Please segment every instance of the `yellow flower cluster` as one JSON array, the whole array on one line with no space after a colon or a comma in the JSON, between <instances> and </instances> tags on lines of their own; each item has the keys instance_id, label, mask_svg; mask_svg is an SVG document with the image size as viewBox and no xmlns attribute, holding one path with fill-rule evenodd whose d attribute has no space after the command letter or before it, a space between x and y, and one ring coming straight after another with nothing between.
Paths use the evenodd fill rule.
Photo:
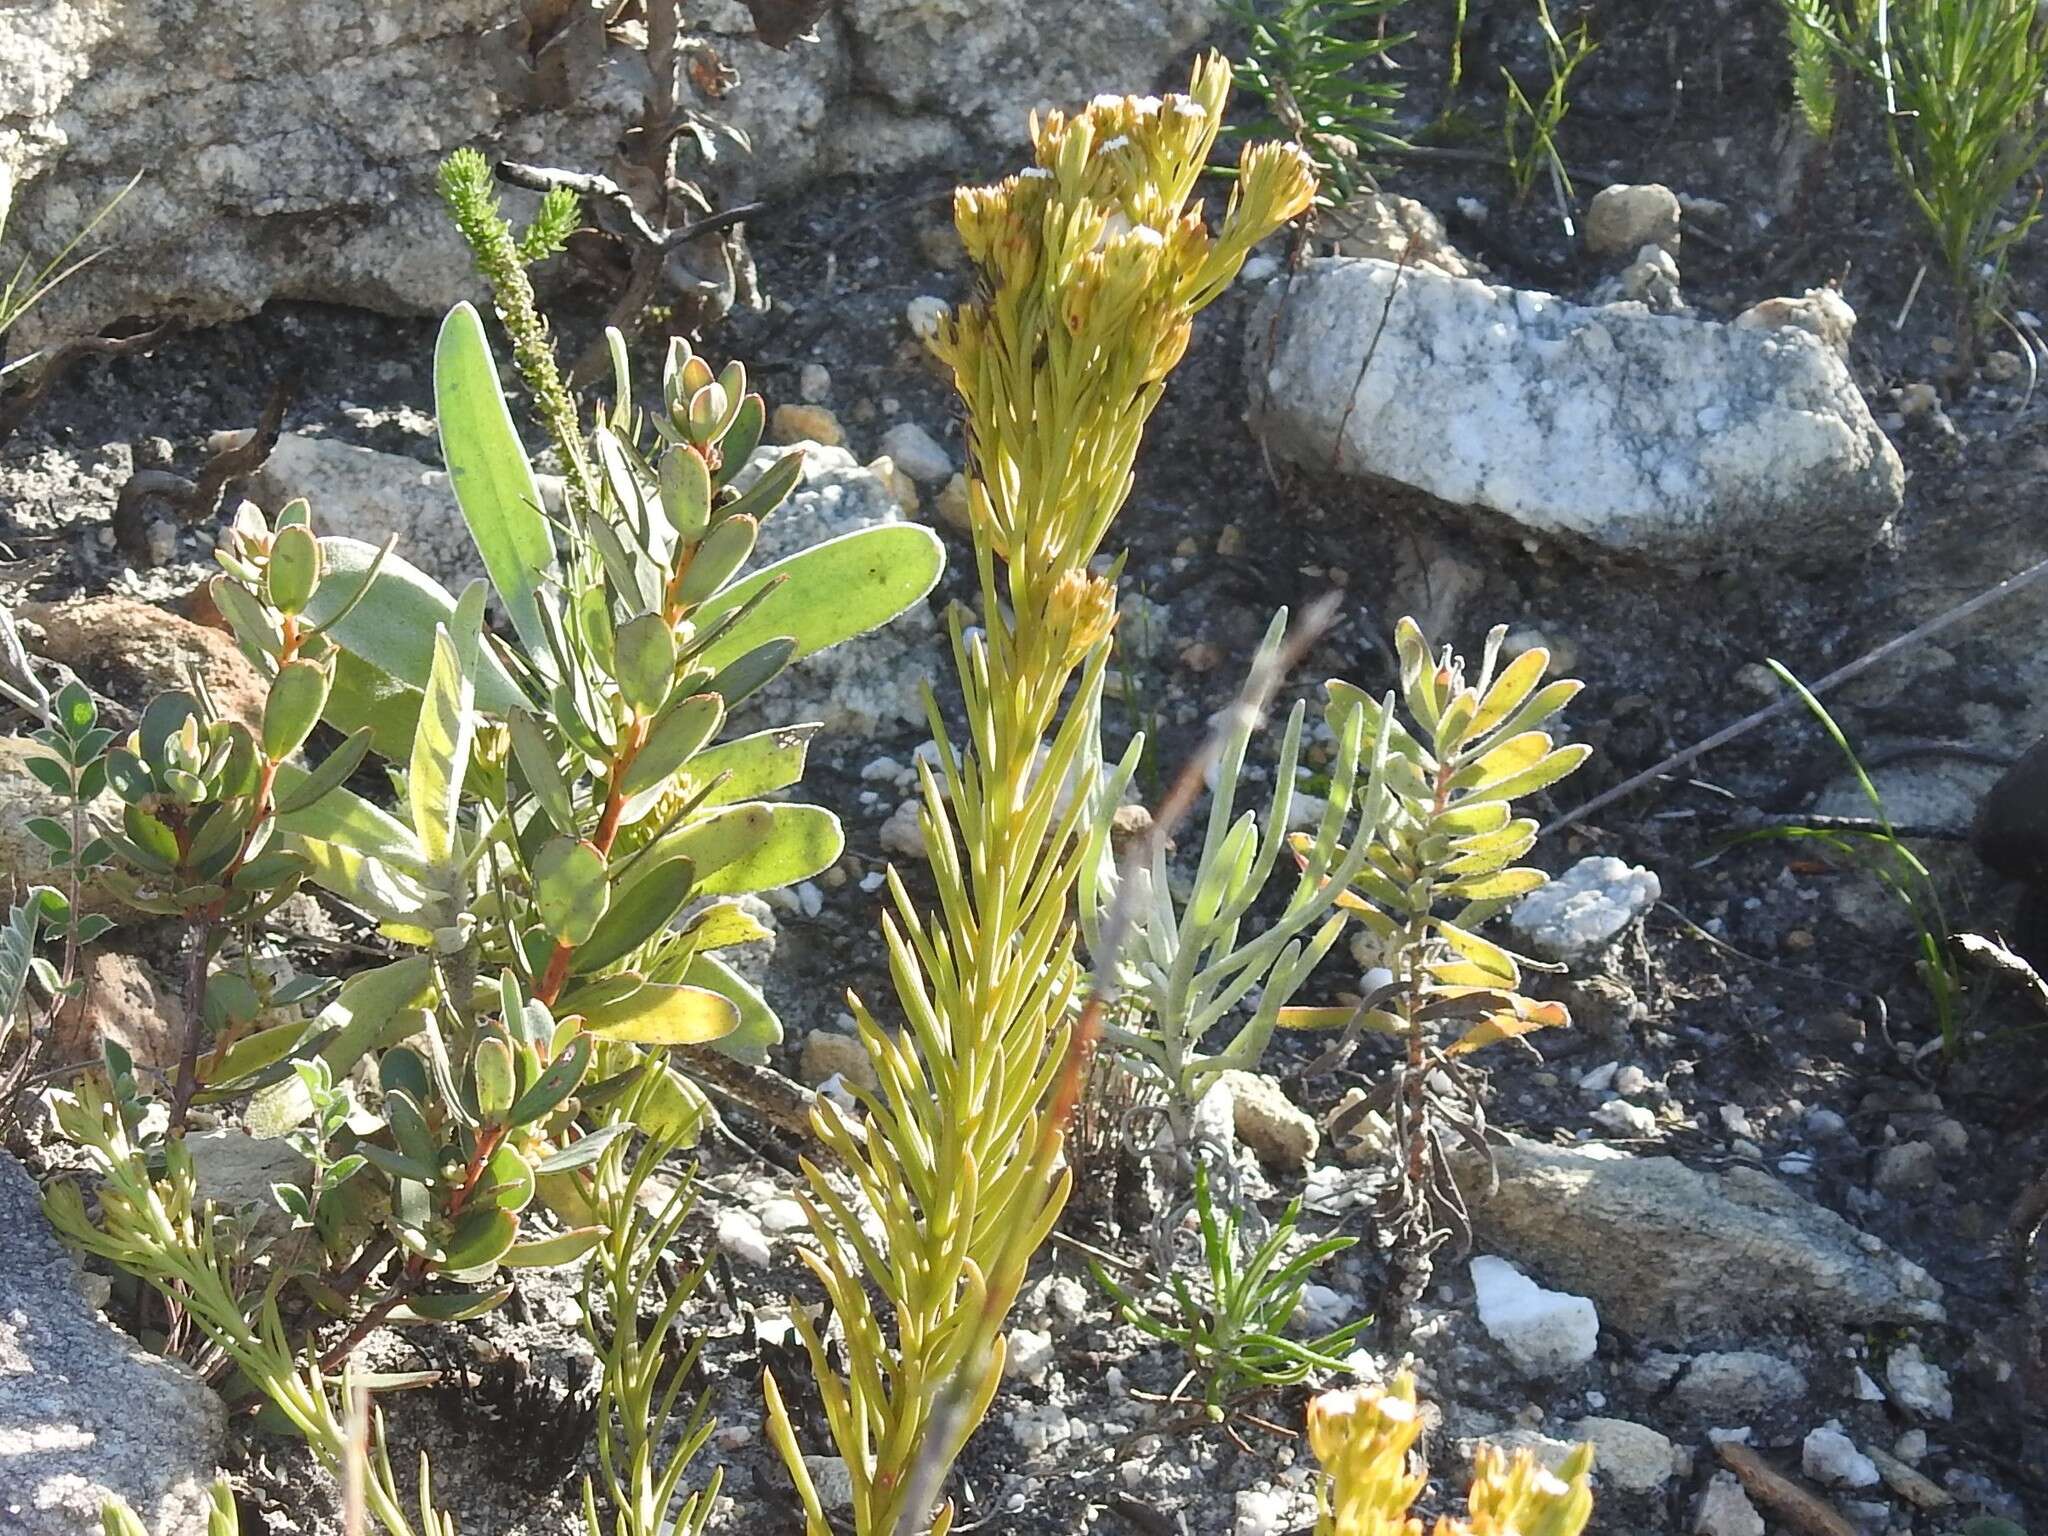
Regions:
<instances>
[{"instance_id":1,"label":"yellow flower cluster","mask_svg":"<svg viewBox=\"0 0 2048 1536\"><path fill-rule=\"evenodd\" d=\"M1572 1536L1579 1536L1590 1518L1593 1502L1589 1484L1594 1452L1590 1444L1580 1444L1555 1473L1545 1468L1525 1449L1510 1459L1493 1446L1482 1446L1476 1456L1474 1476L1468 1495L1469 1523L1438 1522L1438 1536Z\"/></svg>"},{"instance_id":2,"label":"yellow flower cluster","mask_svg":"<svg viewBox=\"0 0 2048 1536\"><path fill-rule=\"evenodd\" d=\"M1363 1387L1325 1393L1312 1401L1306 1414L1309 1445L1323 1469L1316 1536L1420 1536L1422 1524L1407 1513L1427 1481L1423 1472L1408 1472L1409 1453L1423 1428L1412 1377L1404 1373L1387 1389Z\"/></svg>"},{"instance_id":3,"label":"yellow flower cluster","mask_svg":"<svg viewBox=\"0 0 2048 1536\"><path fill-rule=\"evenodd\" d=\"M1322 1467L1315 1536L1422 1536L1422 1522L1407 1513L1427 1480L1422 1470L1410 1471L1410 1454L1422 1427L1412 1376L1403 1373L1387 1388L1363 1387L1323 1394L1310 1404L1306 1421L1309 1444ZM1524 1450L1511 1459L1492 1446L1482 1446L1477 1454L1465 1521L1439 1517L1432 1536L1580 1536L1591 1515L1592 1446L1581 1444L1554 1474Z\"/></svg>"},{"instance_id":4,"label":"yellow flower cluster","mask_svg":"<svg viewBox=\"0 0 2048 1536\"><path fill-rule=\"evenodd\" d=\"M998 553L1023 568L1077 566L1093 555L1124 498L1140 434L1166 375L1186 351L1193 315L1225 289L1256 242L1308 207L1316 191L1312 163L1293 145L1265 143L1245 149L1226 216L1213 235L1190 196L1216 139L1231 78L1228 62L1214 53L1197 64L1188 93L1159 98L1102 97L1075 115L1055 111L1031 121L1034 164L1002 182L957 193L955 224L985 283L981 301L965 309L938 338L973 423L975 456ZM1036 549L1018 547L1020 527Z\"/></svg>"}]
</instances>

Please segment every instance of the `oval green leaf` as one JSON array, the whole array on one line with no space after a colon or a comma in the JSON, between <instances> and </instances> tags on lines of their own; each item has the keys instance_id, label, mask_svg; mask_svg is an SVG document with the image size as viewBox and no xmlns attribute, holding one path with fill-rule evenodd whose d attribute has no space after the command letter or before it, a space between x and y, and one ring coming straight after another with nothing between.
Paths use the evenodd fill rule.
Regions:
<instances>
[{"instance_id":1,"label":"oval green leaf","mask_svg":"<svg viewBox=\"0 0 2048 1536\"><path fill-rule=\"evenodd\" d=\"M472 305L463 301L448 313L437 340L434 365L436 407L444 458L463 518L517 635L530 656L540 659L551 655L538 610L544 586L556 573L556 552L538 484L504 398L481 317Z\"/></svg>"},{"instance_id":2,"label":"oval green leaf","mask_svg":"<svg viewBox=\"0 0 2048 1536\"><path fill-rule=\"evenodd\" d=\"M266 760L280 762L298 751L320 719L326 705L330 686L328 668L315 661L296 659L283 665L272 681L263 712L261 742Z\"/></svg>"},{"instance_id":3,"label":"oval green leaf","mask_svg":"<svg viewBox=\"0 0 2048 1536\"><path fill-rule=\"evenodd\" d=\"M622 779L621 792L630 797L663 783L694 757L718 730L725 716L725 701L718 693L700 693L672 703L656 720L645 743Z\"/></svg>"},{"instance_id":4,"label":"oval green leaf","mask_svg":"<svg viewBox=\"0 0 2048 1536\"><path fill-rule=\"evenodd\" d=\"M604 916L573 956L572 973L588 975L626 958L666 926L694 894L694 865L686 856L658 856L612 899Z\"/></svg>"},{"instance_id":5,"label":"oval green leaf","mask_svg":"<svg viewBox=\"0 0 2048 1536\"><path fill-rule=\"evenodd\" d=\"M293 523L279 528L273 539L265 573L265 594L271 606L284 615L295 616L302 611L317 587L321 572L321 554L318 542L307 524Z\"/></svg>"},{"instance_id":6,"label":"oval green leaf","mask_svg":"<svg viewBox=\"0 0 2048 1536\"><path fill-rule=\"evenodd\" d=\"M550 1113L575 1092L589 1066L593 1045L589 1035L579 1033L573 1038L560 1056L546 1068L532 1088L515 1101L507 1115L507 1122L516 1126L535 1122Z\"/></svg>"},{"instance_id":7,"label":"oval green leaf","mask_svg":"<svg viewBox=\"0 0 2048 1536\"><path fill-rule=\"evenodd\" d=\"M511 1268L552 1268L572 1263L590 1252L604 1238L605 1230L602 1226L585 1226L513 1244L503 1256L502 1262Z\"/></svg>"},{"instance_id":8,"label":"oval green leaf","mask_svg":"<svg viewBox=\"0 0 2048 1536\"><path fill-rule=\"evenodd\" d=\"M371 588L329 632L329 638L411 690L424 690L432 668L436 626L455 628L456 599L427 575L394 553L379 561L380 547L342 536L328 536L321 541L326 573L303 616L315 626L331 622L354 598L374 565L378 568ZM501 716L529 702L495 653L487 646L480 650L474 676L477 708Z\"/></svg>"},{"instance_id":9,"label":"oval green leaf","mask_svg":"<svg viewBox=\"0 0 2048 1536\"><path fill-rule=\"evenodd\" d=\"M631 619L616 629L613 645L613 674L625 703L644 713L652 713L665 703L674 679L676 656L674 637L666 621L657 613L643 613Z\"/></svg>"},{"instance_id":10,"label":"oval green leaf","mask_svg":"<svg viewBox=\"0 0 2048 1536\"><path fill-rule=\"evenodd\" d=\"M315 768L301 777L295 787L287 792L282 788L282 774L276 789L276 811L281 818L308 810L328 794L336 790L352 776L366 758L371 747L373 734L367 726L352 733Z\"/></svg>"},{"instance_id":11,"label":"oval green leaf","mask_svg":"<svg viewBox=\"0 0 2048 1536\"><path fill-rule=\"evenodd\" d=\"M588 1029L599 1038L638 1044L674 1046L709 1043L731 1033L739 1024L739 1011L727 997L701 987L647 983L585 1016Z\"/></svg>"},{"instance_id":12,"label":"oval green leaf","mask_svg":"<svg viewBox=\"0 0 2048 1536\"><path fill-rule=\"evenodd\" d=\"M726 517L715 526L697 548L676 590L677 600L687 608L693 608L709 599L725 585L751 555L758 537L759 523L754 517L740 514Z\"/></svg>"},{"instance_id":13,"label":"oval green leaf","mask_svg":"<svg viewBox=\"0 0 2048 1536\"><path fill-rule=\"evenodd\" d=\"M445 1250L445 1266L455 1270L473 1270L497 1263L514 1244L518 1231L518 1217L511 1211L500 1209L480 1209L465 1212L459 1219Z\"/></svg>"},{"instance_id":14,"label":"oval green leaf","mask_svg":"<svg viewBox=\"0 0 2048 1536\"><path fill-rule=\"evenodd\" d=\"M859 530L813 546L755 572L717 593L691 616L701 631L772 585L776 588L696 661L712 668L721 668L770 638L786 635L796 640L796 660L886 623L930 592L944 565L943 546L935 533L919 525L899 523Z\"/></svg>"},{"instance_id":15,"label":"oval green leaf","mask_svg":"<svg viewBox=\"0 0 2048 1536\"><path fill-rule=\"evenodd\" d=\"M532 873L538 910L550 933L563 943L577 946L588 940L608 909L610 890L606 860L591 843L559 836L550 840L535 859Z\"/></svg>"}]
</instances>

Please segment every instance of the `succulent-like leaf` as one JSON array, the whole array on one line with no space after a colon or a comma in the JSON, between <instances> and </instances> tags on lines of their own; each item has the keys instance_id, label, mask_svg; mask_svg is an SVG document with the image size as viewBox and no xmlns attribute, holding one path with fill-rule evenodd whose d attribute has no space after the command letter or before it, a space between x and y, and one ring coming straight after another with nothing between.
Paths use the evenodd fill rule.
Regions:
<instances>
[{"instance_id":1,"label":"succulent-like leaf","mask_svg":"<svg viewBox=\"0 0 2048 1536\"><path fill-rule=\"evenodd\" d=\"M32 888L26 899L11 908L4 927L0 927L0 1040L4 1040L19 1010L27 986L42 909L41 893L45 888Z\"/></svg>"},{"instance_id":2,"label":"succulent-like leaf","mask_svg":"<svg viewBox=\"0 0 2048 1536\"><path fill-rule=\"evenodd\" d=\"M516 1075L511 1043L503 1034L481 1033L472 1050L471 1061L475 1084L478 1115L488 1124L503 1121L516 1095Z\"/></svg>"},{"instance_id":3,"label":"succulent-like leaf","mask_svg":"<svg viewBox=\"0 0 2048 1536\"><path fill-rule=\"evenodd\" d=\"M522 1125L536 1122L552 1112L575 1091L588 1069L593 1048L591 1038L579 1032L569 1043L560 1056L547 1067L535 1084L516 1100L507 1115L509 1124Z\"/></svg>"},{"instance_id":4,"label":"succulent-like leaf","mask_svg":"<svg viewBox=\"0 0 2048 1536\"><path fill-rule=\"evenodd\" d=\"M482 1292L466 1289L415 1294L389 1314L392 1323L424 1322L445 1324L472 1320L494 1311L511 1298L513 1286L507 1284Z\"/></svg>"},{"instance_id":5,"label":"succulent-like leaf","mask_svg":"<svg viewBox=\"0 0 2048 1536\"><path fill-rule=\"evenodd\" d=\"M761 569L723 589L697 610L692 619L701 630L767 591L757 607L697 659L703 666L719 669L774 636L793 637L796 660L888 622L930 592L943 567L943 545L932 530L907 522L863 529L817 544Z\"/></svg>"},{"instance_id":6,"label":"succulent-like leaf","mask_svg":"<svg viewBox=\"0 0 2048 1536\"><path fill-rule=\"evenodd\" d=\"M656 855L610 900L607 910L583 943L577 946L572 962L572 974L593 974L630 956L656 934L663 930L695 894L694 865L685 854Z\"/></svg>"},{"instance_id":7,"label":"succulent-like leaf","mask_svg":"<svg viewBox=\"0 0 2048 1536\"><path fill-rule=\"evenodd\" d=\"M511 1268L555 1268L573 1263L587 1255L606 1235L604 1226L588 1225L516 1242L503 1255L502 1262Z\"/></svg>"},{"instance_id":8,"label":"succulent-like leaf","mask_svg":"<svg viewBox=\"0 0 2048 1536\"><path fill-rule=\"evenodd\" d=\"M622 697L631 708L650 714L666 702L674 677L676 657L674 638L666 621L657 613L642 613L616 628L613 646L613 672Z\"/></svg>"},{"instance_id":9,"label":"succulent-like leaf","mask_svg":"<svg viewBox=\"0 0 2048 1536\"><path fill-rule=\"evenodd\" d=\"M333 671L325 718L330 725L348 735L366 729L371 732L371 748L392 763L405 763L417 728L422 699L420 690L406 685L350 650L338 648L332 655Z\"/></svg>"},{"instance_id":10,"label":"succulent-like leaf","mask_svg":"<svg viewBox=\"0 0 2048 1536\"><path fill-rule=\"evenodd\" d=\"M372 743L372 732L366 728L355 731L325 757L315 769L295 776L297 782L287 792L282 769L274 786L276 815L283 817L308 811L352 776L366 758Z\"/></svg>"},{"instance_id":11,"label":"succulent-like leaf","mask_svg":"<svg viewBox=\"0 0 2048 1536\"><path fill-rule=\"evenodd\" d=\"M321 557L318 542L307 524L293 523L281 526L273 537L265 574L265 594L271 606L286 616L294 616L301 612L317 587L321 573Z\"/></svg>"},{"instance_id":12,"label":"succulent-like leaf","mask_svg":"<svg viewBox=\"0 0 2048 1536\"><path fill-rule=\"evenodd\" d=\"M329 691L329 673L322 664L302 658L285 663L271 682L263 713L261 743L264 756L272 762L282 761L298 751L323 715Z\"/></svg>"},{"instance_id":13,"label":"succulent-like leaf","mask_svg":"<svg viewBox=\"0 0 2048 1536\"><path fill-rule=\"evenodd\" d=\"M671 448L662 455L657 466L659 498L664 513L678 537L687 543L693 543L702 537L709 524L713 486L709 469L703 456L689 445L679 445Z\"/></svg>"},{"instance_id":14,"label":"succulent-like leaf","mask_svg":"<svg viewBox=\"0 0 2048 1536\"><path fill-rule=\"evenodd\" d=\"M433 637L434 657L425 692L419 728L413 742L408 779L408 806L419 846L431 864L447 865L454 855L456 832L474 729L474 688L462 665L455 641L446 625L437 625Z\"/></svg>"},{"instance_id":15,"label":"succulent-like leaf","mask_svg":"<svg viewBox=\"0 0 2048 1536\"><path fill-rule=\"evenodd\" d=\"M552 655L538 610L548 583L556 578L556 551L537 482L506 405L481 317L468 302L456 304L444 321L436 344L434 374L437 416L445 462L461 512L507 615L528 654L545 667Z\"/></svg>"},{"instance_id":16,"label":"succulent-like leaf","mask_svg":"<svg viewBox=\"0 0 2048 1536\"><path fill-rule=\"evenodd\" d=\"M237 1041L212 1065L202 1061L202 1080L208 1086L231 1084L256 1075L290 1056L301 1041L307 1038L310 1026L306 1021L294 1019L256 1032Z\"/></svg>"},{"instance_id":17,"label":"succulent-like leaf","mask_svg":"<svg viewBox=\"0 0 2048 1536\"><path fill-rule=\"evenodd\" d=\"M710 688L722 697L728 709L735 707L770 682L789 666L796 653L795 637L781 636L769 640L738 657L721 669L710 682Z\"/></svg>"},{"instance_id":18,"label":"succulent-like leaf","mask_svg":"<svg viewBox=\"0 0 2048 1536\"><path fill-rule=\"evenodd\" d=\"M730 1034L739 1024L739 1009L723 994L695 986L647 982L586 1012L586 1026L601 1039L647 1045L684 1045L709 1043Z\"/></svg>"},{"instance_id":19,"label":"succulent-like leaf","mask_svg":"<svg viewBox=\"0 0 2048 1536\"><path fill-rule=\"evenodd\" d=\"M677 601L691 610L704 602L726 584L750 556L758 537L759 523L754 517L744 514L726 516L714 526L695 551L677 588Z\"/></svg>"},{"instance_id":20,"label":"succulent-like leaf","mask_svg":"<svg viewBox=\"0 0 2048 1536\"><path fill-rule=\"evenodd\" d=\"M507 1143L499 1146L486 1165L485 1178L480 1182L477 1198L486 1199L499 1209L517 1213L531 1202L537 1190L536 1169L516 1146Z\"/></svg>"},{"instance_id":21,"label":"succulent-like leaf","mask_svg":"<svg viewBox=\"0 0 2048 1536\"><path fill-rule=\"evenodd\" d=\"M722 1055L753 1065L766 1065L770 1050L784 1038L781 1022L758 989L714 955L700 952L692 959L683 976L688 984L716 992L732 1003L739 1017L733 1030L711 1044Z\"/></svg>"},{"instance_id":22,"label":"succulent-like leaf","mask_svg":"<svg viewBox=\"0 0 2048 1536\"><path fill-rule=\"evenodd\" d=\"M799 782L806 766L808 743L819 727L810 724L774 728L735 738L706 748L690 760L689 771L692 785L713 785L704 804L713 807L756 798Z\"/></svg>"},{"instance_id":23,"label":"succulent-like leaf","mask_svg":"<svg viewBox=\"0 0 2048 1536\"><path fill-rule=\"evenodd\" d=\"M1567 1027L1571 1023L1569 1012L1562 1004L1537 1002L1517 995L1513 1000L1514 1008L1491 1011L1463 1032L1448 1049L1448 1055L1463 1055L1502 1041L1523 1036L1547 1028Z\"/></svg>"},{"instance_id":24,"label":"succulent-like leaf","mask_svg":"<svg viewBox=\"0 0 2048 1536\"><path fill-rule=\"evenodd\" d=\"M536 718L524 710L513 713L510 722L510 742L520 768L547 816L559 832L567 834L575 831L576 821L569 785L562 773L554 750Z\"/></svg>"},{"instance_id":25,"label":"succulent-like leaf","mask_svg":"<svg viewBox=\"0 0 2048 1536\"><path fill-rule=\"evenodd\" d=\"M683 931L699 950L708 951L754 942L773 937L773 931L761 923L738 902L717 902L707 907L690 921Z\"/></svg>"},{"instance_id":26,"label":"succulent-like leaf","mask_svg":"<svg viewBox=\"0 0 2048 1536\"><path fill-rule=\"evenodd\" d=\"M346 1075L364 1055L392 1044L413 1030L418 1007L433 991L433 965L429 956L415 955L350 976L312 1023L311 1032L330 1035L318 1052L336 1079ZM295 1076L257 1094L245 1114L245 1126L253 1136L280 1136L302 1123L313 1107L304 1084Z\"/></svg>"},{"instance_id":27,"label":"succulent-like leaf","mask_svg":"<svg viewBox=\"0 0 2048 1536\"><path fill-rule=\"evenodd\" d=\"M548 841L535 860L533 871L536 906L550 933L561 942L577 946L588 940L608 909L610 889L606 858L590 843L559 836Z\"/></svg>"},{"instance_id":28,"label":"succulent-like leaf","mask_svg":"<svg viewBox=\"0 0 2048 1536\"><path fill-rule=\"evenodd\" d=\"M312 625L332 624L329 635L337 644L411 689L424 690L432 670L436 626L455 626L456 599L430 577L395 554L385 555L381 548L348 537L330 536L321 539L326 575L304 614ZM477 709L500 716L529 703L501 661L486 647L481 651L473 678ZM337 622L332 621L354 598L374 566L376 574L368 592Z\"/></svg>"},{"instance_id":29,"label":"succulent-like leaf","mask_svg":"<svg viewBox=\"0 0 2048 1536\"><path fill-rule=\"evenodd\" d=\"M704 747L725 720L725 701L718 693L702 693L673 701L653 723L646 741L621 780L620 789L629 797L666 782Z\"/></svg>"},{"instance_id":30,"label":"succulent-like leaf","mask_svg":"<svg viewBox=\"0 0 2048 1536\"><path fill-rule=\"evenodd\" d=\"M657 845L663 857L682 855L693 860L699 894L732 895L790 885L820 873L838 859L845 842L837 817L820 807L801 804L746 802L721 808L662 838Z\"/></svg>"},{"instance_id":31,"label":"succulent-like leaf","mask_svg":"<svg viewBox=\"0 0 2048 1536\"><path fill-rule=\"evenodd\" d=\"M535 1175L547 1176L570 1172L595 1162L609 1144L620 1136L630 1132L631 1126L622 1120L600 1128L571 1142L541 1160L534 1168Z\"/></svg>"},{"instance_id":32,"label":"succulent-like leaf","mask_svg":"<svg viewBox=\"0 0 2048 1536\"><path fill-rule=\"evenodd\" d=\"M798 449L781 454L759 474L747 488L717 511L718 517L746 516L758 523L765 522L770 514L783 503L802 479L806 455Z\"/></svg>"},{"instance_id":33,"label":"succulent-like leaf","mask_svg":"<svg viewBox=\"0 0 2048 1536\"><path fill-rule=\"evenodd\" d=\"M477 1269L496 1264L513 1245L519 1230L518 1218L514 1213L500 1209L467 1210L458 1221L445 1249L445 1263L448 1268L458 1270Z\"/></svg>"}]
</instances>

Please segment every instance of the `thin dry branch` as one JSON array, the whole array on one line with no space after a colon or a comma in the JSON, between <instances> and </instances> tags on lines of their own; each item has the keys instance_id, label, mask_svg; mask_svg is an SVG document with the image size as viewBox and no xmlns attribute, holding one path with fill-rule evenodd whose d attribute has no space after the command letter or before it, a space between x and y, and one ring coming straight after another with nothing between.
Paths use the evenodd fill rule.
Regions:
<instances>
[{"instance_id":1,"label":"thin dry branch","mask_svg":"<svg viewBox=\"0 0 2048 1536\"><path fill-rule=\"evenodd\" d=\"M166 321L148 330L124 337L93 336L66 341L55 348L29 385L0 399L0 443L5 443L35 409L45 395L76 363L89 356L118 357L147 353L182 328L182 321Z\"/></svg>"},{"instance_id":2,"label":"thin dry branch","mask_svg":"<svg viewBox=\"0 0 2048 1536\"><path fill-rule=\"evenodd\" d=\"M1777 717L1805 707L1798 693L1789 690L1783 697L1601 793L1541 828L1543 837L1579 822L1592 814L1706 755ZM1947 629L2048 575L2048 559L2044 559L1869 651L1807 686L1811 694L1817 697L1867 671L1894 654Z\"/></svg>"}]
</instances>

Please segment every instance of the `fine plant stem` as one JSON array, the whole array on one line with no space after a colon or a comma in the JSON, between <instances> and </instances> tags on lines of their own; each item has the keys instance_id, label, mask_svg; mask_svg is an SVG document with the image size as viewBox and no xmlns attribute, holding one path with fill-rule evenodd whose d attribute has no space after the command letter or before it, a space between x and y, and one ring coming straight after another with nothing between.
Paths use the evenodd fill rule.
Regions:
<instances>
[{"instance_id":1,"label":"fine plant stem","mask_svg":"<svg viewBox=\"0 0 2048 1536\"><path fill-rule=\"evenodd\" d=\"M1874 831L1853 831L1796 825L1762 828L1739 841L1814 839L1866 868L1901 902L1914 924L1924 983L1932 999L1944 1050L1952 1057L1962 1046L1958 1005L1960 988L1950 950L1950 929L1937 884L1924 862L1907 847L1890 820L1880 794L1843 730L1816 696L1782 665L1772 660L1770 667L1817 721L1846 760L1878 823Z\"/></svg>"},{"instance_id":2,"label":"fine plant stem","mask_svg":"<svg viewBox=\"0 0 2048 1536\"><path fill-rule=\"evenodd\" d=\"M189 920L185 940L184 967L180 994L184 1018L174 1088L169 1111L169 1135L183 1135L191 1101L197 1087L197 1065L205 1024L204 1002L209 974L214 920L204 911Z\"/></svg>"}]
</instances>

